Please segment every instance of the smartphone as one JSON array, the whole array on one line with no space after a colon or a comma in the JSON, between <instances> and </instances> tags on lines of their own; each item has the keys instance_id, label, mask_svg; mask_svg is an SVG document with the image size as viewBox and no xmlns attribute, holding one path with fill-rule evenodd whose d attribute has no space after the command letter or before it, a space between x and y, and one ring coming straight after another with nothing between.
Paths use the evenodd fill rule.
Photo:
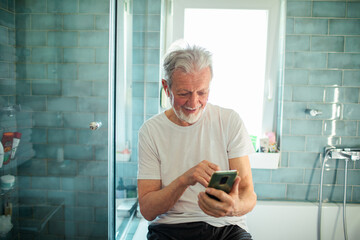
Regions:
<instances>
[{"instance_id":1,"label":"smartphone","mask_svg":"<svg viewBox=\"0 0 360 240\"><path fill-rule=\"evenodd\" d=\"M224 171L216 171L212 174L208 187L210 187L221 190L227 193L229 193L231 190L234 182L237 175L237 170L228 170ZM209 197L210 197L214 199L219 200L219 199L209 194L208 193Z\"/></svg>"}]
</instances>

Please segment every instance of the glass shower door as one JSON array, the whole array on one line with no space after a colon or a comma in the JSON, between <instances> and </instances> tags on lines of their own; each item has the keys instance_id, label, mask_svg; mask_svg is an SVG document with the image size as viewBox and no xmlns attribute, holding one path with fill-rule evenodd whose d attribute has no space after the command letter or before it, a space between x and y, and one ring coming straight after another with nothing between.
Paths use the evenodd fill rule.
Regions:
<instances>
[{"instance_id":1,"label":"glass shower door","mask_svg":"<svg viewBox=\"0 0 360 240\"><path fill-rule=\"evenodd\" d=\"M1 231L1 238L8 239L108 239L108 187L108 77L109 25L109 0L85 0L63 1L42 0L38 1L2 1L0 5L0 59L1 65L0 78L0 137L7 143L14 144L14 136L5 139L6 133L22 133L15 157L0 167L0 175L11 175L15 177L15 186L9 190L1 189L1 215L10 216L12 228L7 231ZM92 131L90 125L94 126Z\"/></svg>"}]
</instances>

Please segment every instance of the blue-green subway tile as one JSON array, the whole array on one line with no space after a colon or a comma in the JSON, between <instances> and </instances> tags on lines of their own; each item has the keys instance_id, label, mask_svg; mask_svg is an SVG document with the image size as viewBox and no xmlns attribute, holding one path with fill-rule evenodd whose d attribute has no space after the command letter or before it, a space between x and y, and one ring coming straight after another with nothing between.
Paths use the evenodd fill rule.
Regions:
<instances>
[{"instance_id":1,"label":"blue-green subway tile","mask_svg":"<svg viewBox=\"0 0 360 240\"><path fill-rule=\"evenodd\" d=\"M306 103L298 102L284 102L283 109L283 118L286 119L305 119L306 117L305 110L307 107Z\"/></svg>"},{"instance_id":2,"label":"blue-green subway tile","mask_svg":"<svg viewBox=\"0 0 360 240\"><path fill-rule=\"evenodd\" d=\"M328 58L328 68L332 68L349 69L360 69L360 52L359 54L345 53L329 53ZM359 27L360 29L360 24Z\"/></svg>"},{"instance_id":3,"label":"blue-green subway tile","mask_svg":"<svg viewBox=\"0 0 360 240\"><path fill-rule=\"evenodd\" d=\"M95 62L95 49L91 48L65 48L64 51L64 62L67 63L86 63Z\"/></svg>"},{"instance_id":4,"label":"blue-green subway tile","mask_svg":"<svg viewBox=\"0 0 360 240\"><path fill-rule=\"evenodd\" d=\"M45 79L46 77L46 71L47 65L45 64L16 64L16 75L18 79Z\"/></svg>"},{"instance_id":5,"label":"blue-green subway tile","mask_svg":"<svg viewBox=\"0 0 360 240\"><path fill-rule=\"evenodd\" d=\"M133 48L144 48L145 46L145 37L146 33L144 32L135 32L131 33L133 34Z\"/></svg>"},{"instance_id":6,"label":"blue-green subway tile","mask_svg":"<svg viewBox=\"0 0 360 240\"><path fill-rule=\"evenodd\" d=\"M95 18L95 29L98 30L108 30L109 28L109 15L107 14L105 15L96 15Z\"/></svg>"},{"instance_id":7,"label":"blue-green subway tile","mask_svg":"<svg viewBox=\"0 0 360 240\"><path fill-rule=\"evenodd\" d=\"M77 77L77 66L74 64L48 64L47 67L48 77L49 79L68 80L75 80Z\"/></svg>"},{"instance_id":8,"label":"blue-green subway tile","mask_svg":"<svg viewBox=\"0 0 360 240\"><path fill-rule=\"evenodd\" d=\"M282 134L288 135L290 134L291 124L291 120L283 119L282 122Z\"/></svg>"},{"instance_id":9,"label":"blue-green subway tile","mask_svg":"<svg viewBox=\"0 0 360 240\"><path fill-rule=\"evenodd\" d=\"M359 120L360 118L360 104L344 104L343 115L343 119L348 120Z\"/></svg>"},{"instance_id":10,"label":"blue-green subway tile","mask_svg":"<svg viewBox=\"0 0 360 240\"><path fill-rule=\"evenodd\" d=\"M145 14L147 11L147 0L136 0L138 1L133 1L133 13L136 14Z\"/></svg>"},{"instance_id":11,"label":"blue-green subway tile","mask_svg":"<svg viewBox=\"0 0 360 240\"><path fill-rule=\"evenodd\" d=\"M10 75L9 70L9 63L6 63L0 62L0 78L9 78Z\"/></svg>"},{"instance_id":12,"label":"blue-green subway tile","mask_svg":"<svg viewBox=\"0 0 360 240\"><path fill-rule=\"evenodd\" d=\"M136 98L137 97L144 97L144 83L134 82L132 85L132 97ZM147 92L146 90L146 94L148 94Z\"/></svg>"},{"instance_id":13,"label":"blue-green subway tile","mask_svg":"<svg viewBox=\"0 0 360 240\"><path fill-rule=\"evenodd\" d=\"M360 35L360 19L330 19L329 22L329 33L333 35Z\"/></svg>"},{"instance_id":14,"label":"blue-green subway tile","mask_svg":"<svg viewBox=\"0 0 360 240\"><path fill-rule=\"evenodd\" d=\"M72 31L50 31L48 32L47 33L47 42L48 46L65 47L74 47L78 46L78 32Z\"/></svg>"},{"instance_id":15,"label":"blue-green subway tile","mask_svg":"<svg viewBox=\"0 0 360 240\"><path fill-rule=\"evenodd\" d=\"M94 210L93 208L83 207L71 207L67 209L65 209L65 213L64 213L66 221L74 221L79 222L94 221ZM91 179L88 179L86 178L87 181L91 182Z\"/></svg>"},{"instance_id":16,"label":"blue-green subway tile","mask_svg":"<svg viewBox=\"0 0 360 240\"><path fill-rule=\"evenodd\" d=\"M92 189L91 178L89 177L64 177L62 178L61 179L61 186L63 190L84 191L88 191Z\"/></svg>"},{"instance_id":17,"label":"blue-green subway tile","mask_svg":"<svg viewBox=\"0 0 360 240\"><path fill-rule=\"evenodd\" d=\"M360 52L360 37L350 37L350 36L345 38L345 52Z\"/></svg>"},{"instance_id":18,"label":"blue-green subway tile","mask_svg":"<svg viewBox=\"0 0 360 240\"><path fill-rule=\"evenodd\" d=\"M160 97L160 87L159 83L146 83L146 95L147 97L158 98Z\"/></svg>"},{"instance_id":19,"label":"blue-green subway tile","mask_svg":"<svg viewBox=\"0 0 360 240\"><path fill-rule=\"evenodd\" d=\"M6 0L1 0L0 3L0 8L7 9L8 9L8 1Z\"/></svg>"},{"instance_id":20,"label":"blue-green subway tile","mask_svg":"<svg viewBox=\"0 0 360 240\"><path fill-rule=\"evenodd\" d=\"M107 164L104 164L104 162L92 161L79 161L79 169L81 169L80 174L80 175L85 176L102 176L106 177L108 175L107 170Z\"/></svg>"},{"instance_id":21,"label":"blue-green subway tile","mask_svg":"<svg viewBox=\"0 0 360 240\"><path fill-rule=\"evenodd\" d=\"M133 64L132 67L132 74L133 82L143 82L144 80L144 70L145 68L143 64L139 64L137 65Z\"/></svg>"},{"instance_id":22,"label":"blue-green subway tile","mask_svg":"<svg viewBox=\"0 0 360 240\"><path fill-rule=\"evenodd\" d=\"M281 149L283 151L304 151L305 149L305 137L303 136L283 136L282 139L283 139Z\"/></svg>"},{"instance_id":23,"label":"blue-green subway tile","mask_svg":"<svg viewBox=\"0 0 360 240\"><path fill-rule=\"evenodd\" d=\"M9 42L8 33L8 29L4 27L0 26L0 44L8 44Z\"/></svg>"},{"instance_id":24,"label":"blue-green subway tile","mask_svg":"<svg viewBox=\"0 0 360 240\"><path fill-rule=\"evenodd\" d=\"M271 181L273 183L303 183L304 171L304 169L298 168L278 168L280 169L272 170L272 174Z\"/></svg>"},{"instance_id":25,"label":"blue-green subway tile","mask_svg":"<svg viewBox=\"0 0 360 240\"><path fill-rule=\"evenodd\" d=\"M56 216L58 215L54 215L52 221L49 221L48 226L48 230L47 230L49 235L56 235L56 234L60 235L64 232L66 228L65 225L66 225L64 220L63 222L63 219L60 220L56 219Z\"/></svg>"},{"instance_id":26,"label":"blue-green subway tile","mask_svg":"<svg viewBox=\"0 0 360 240\"><path fill-rule=\"evenodd\" d=\"M46 12L46 8L47 4L46 5L46 0L19 0L21 1L16 1L15 7L16 11L16 13L42 13Z\"/></svg>"},{"instance_id":27,"label":"blue-green subway tile","mask_svg":"<svg viewBox=\"0 0 360 240\"><path fill-rule=\"evenodd\" d=\"M284 78L285 76L285 84L304 85L308 83L309 72L308 70L300 69L287 69L286 68Z\"/></svg>"},{"instance_id":28,"label":"blue-green subway tile","mask_svg":"<svg viewBox=\"0 0 360 240\"><path fill-rule=\"evenodd\" d=\"M27 176L17 176L18 185L22 187L20 188L29 189L31 188L31 177Z\"/></svg>"},{"instance_id":29,"label":"blue-green subway tile","mask_svg":"<svg viewBox=\"0 0 360 240\"><path fill-rule=\"evenodd\" d=\"M101 223L91 222L86 224L83 224L79 225L78 228L79 235L86 236L89 234L89 229L91 229L91 236L93 236L96 238L107 238L107 234L108 234L106 227L107 229L107 223ZM101 199L100 201L105 201L106 203L106 199L102 198Z\"/></svg>"},{"instance_id":30,"label":"blue-green subway tile","mask_svg":"<svg viewBox=\"0 0 360 240\"><path fill-rule=\"evenodd\" d=\"M27 204L36 204L44 202L46 202L47 195L46 191L41 190L29 189L21 189L23 190L19 191L19 199L22 203Z\"/></svg>"},{"instance_id":31,"label":"blue-green subway tile","mask_svg":"<svg viewBox=\"0 0 360 240\"><path fill-rule=\"evenodd\" d=\"M47 100L47 110L50 111L76 111L77 109L77 98L73 97L48 97Z\"/></svg>"},{"instance_id":32,"label":"blue-green subway tile","mask_svg":"<svg viewBox=\"0 0 360 240\"><path fill-rule=\"evenodd\" d=\"M141 115L133 115L132 120L133 118L133 121L132 130L136 130L140 129L140 128L144 122L144 117Z\"/></svg>"},{"instance_id":33,"label":"blue-green subway tile","mask_svg":"<svg viewBox=\"0 0 360 240\"><path fill-rule=\"evenodd\" d=\"M94 114L92 113L77 113L79 112L74 113L68 112L69 113L64 113L64 126L66 126L70 128L81 128L88 129L89 127L89 123L93 121L94 121Z\"/></svg>"},{"instance_id":34,"label":"blue-green subway tile","mask_svg":"<svg viewBox=\"0 0 360 240\"><path fill-rule=\"evenodd\" d=\"M98 145L96 146L95 147L95 160L100 161L107 161L108 159L107 145Z\"/></svg>"},{"instance_id":35,"label":"blue-green subway tile","mask_svg":"<svg viewBox=\"0 0 360 240\"><path fill-rule=\"evenodd\" d=\"M31 159L27 158L28 160L21 164L18 168L19 175L26 176L31 176L35 175L40 176L44 176L46 173L46 163L44 160L38 159L34 159L33 157L35 156L31 156ZM18 155L18 152L23 147L23 143L21 146L20 144L17 151L17 155ZM31 144L31 148L34 152L34 148ZM19 186L20 190L22 187L20 184ZM25 190L27 189L23 189L21 190ZM17 156L18 159L19 156Z\"/></svg>"},{"instance_id":36,"label":"blue-green subway tile","mask_svg":"<svg viewBox=\"0 0 360 240\"><path fill-rule=\"evenodd\" d=\"M161 40L160 32L147 32L146 35L146 44L145 46L149 48L156 48L160 50L160 38Z\"/></svg>"},{"instance_id":37,"label":"blue-green subway tile","mask_svg":"<svg viewBox=\"0 0 360 240\"><path fill-rule=\"evenodd\" d=\"M286 38L286 50L289 51L309 51L310 49L310 38L309 36L297 35L288 35Z\"/></svg>"},{"instance_id":38,"label":"blue-green subway tile","mask_svg":"<svg viewBox=\"0 0 360 240\"><path fill-rule=\"evenodd\" d=\"M148 14L161 14L161 0L148 0L148 7L147 5L148 9Z\"/></svg>"},{"instance_id":39,"label":"blue-green subway tile","mask_svg":"<svg viewBox=\"0 0 360 240\"><path fill-rule=\"evenodd\" d=\"M45 46L46 44L46 32L44 31L28 31L18 30L20 31L16 31L16 42L17 46L24 46L28 47L33 46ZM50 34L52 32L49 32L49 36ZM50 39L47 40L50 41Z\"/></svg>"},{"instance_id":40,"label":"blue-green subway tile","mask_svg":"<svg viewBox=\"0 0 360 240\"><path fill-rule=\"evenodd\" d=\"M78 66L79 76L79 80L99 80L103 81L107 80L108 76L108 65L106 64L82 64Z\"/></svg>"},{"instance_id":41,"label":"blue-green subway tile","mask_svg":"<svg viewBox=\"0 0 360 240\"><path fill-rule=\"evenodd\" d=\"M146 82L152 82L157 83L161 82L160 75L160 68L158 64L149 64L145 66L146 68L146 73L145 78L146 76Z\"/></svg>"},{"instance_id":42,"label":"blue-green subway tile","mask_svg":"<svg viewBox=\"0 0 360 240\"><path fill-rule=\"evenodd\" d=\"M92 96L108 96L108 84L105 84L101 82L93 82L93 87Z\"/></svg>"},{"instance_id":43,"label":"blue-green subway tile","mask_svg":"<svg viewBox=\"0 0 360 240\"><path fill-rule=\"evenodd\" d=\"M358 103L359 99L359 88L351 88L347 87L343 88L338 87L340 88L326 88L326 92L325 99L326 102L345 103Z\"/></svg>"},{"instance_id":44,"label":"blue-green subway tile","mask_svg":"<svg viewBox=\"0 0 360 240\"><path fill-rule=\"evenodd\" d=\"M90 98L91 97L85 98L81 97L78 101L79 101L79 111L82 112L107 112L108 108L107 110L108 105L107 98L100 97L96 97Z\"/></svg>"},{"instance_id":45,"label":"blue-green subway tile","mask_svg":"<svg viewBox=\"0 0 360 240\"><path fill-rule=\"evenodd\" d=\"M309 115L308 114L308 118L313 119L328 119L332 120L335 119L339 119L341 116L341 110L342 108L340 104L334 104L336 103L328 104L330 103L321 104L312 103L308 104L308 109L314 109L318 110L323 113L313 117Z\"/></svg>"},{"instance_id":46,"label":"blue-green subway tile","mask_svg":"<svg viewBox=\"0 0 360 240\"><path fill-rule=\"evenodd\" d=\"M135 114L140 115L145 114L144 111L144 98L140 97L133 97L132 102L132 112Z\"/></svg>"},{"instance_id":47,"label":"blue-green subway tile","mask_svg":"<svg viewBox=\"0 0 360 240\"><path fill-rule=\"evenodd\" d=\"M49 203L55 205L64 204L68 207L73 206L76 204L75 197L76 199L76 192L68 191L47 191L48 199ZM69 229L71 228L66 228Z\"/></svg>"},{"instance_id":48,"label":"blue-green subway tile","mask_svg":"<svg viewBox=\"0 0 360 240\"><path fill-rule=\"evenodd\" d=\"M75 130L71 129L48 129L48 142L51 143L69 144L78 142L77 141L77 135Z\"/></svg>"},{"instance_id":49,"label":"blue-green subway tile","mask_svg":"<svg viewBox=\"0 0 360 240\"><path fill-rule=\"evenodd\" d=\"M108 209L106 208L96 208L95 211L95 221L98 222L108 222Z\"/></svg>"},{"instance_id":50,"label":"blue-green subway tile","mask_svg":"<svg viewBox=\"0 0 360 240\"><path fill-rule=\"evenodd\" d=\"M255 183L266 183L270 182L271 176L271 170L265 169L252 169L252 175L254 184Z\"/></svg>"},{"instance_id":51,"label":"blue-green subway tile","mask_svg":"<svg viewBox=\"0 0 360 240\"><path fill-rule=\"evenodd\" d=\"M32 17L31 28L35 30L61 30L63 27L63 19L62 15L50 14L32 14Z\"/></svg>"},{"instance_id":52,"label":"blue-green subway tile","mask_svg":"<svg viewBox=\"0 0 360 240\"><path fill-rule=\"evenodd\" d=\"M106 31L94 31L92 32L79 32L79 46L82 47L107 47L109 44L109 39L108 32Z\"/></svg>"},{"instance_id":53,"label":"blue-green subway tile","mask_svg":"<svg viewBox=\"0 0 360 240\"><path fill-rule=\"evenodd\" d=\"M303 102L323 102L324 97L324 93L325 91L323 87L294 87L293 92L293 99L294 101Z\"/></svg>"},{"instance_id":54,"label":"blue-green subway tile","mask_svg":"<svg viewBox=\"0 0 360 240\"><path fill-rule=\"evenodd\" d=\"M325 121L324 124L324 135L328 135L345 136L356 136L357 122L355 121Z\"/></svg>"},{"instance_id":55,"label":"blue-green subway tile","mask_svg":"<svg viewBox=\"0 0 360 240\"><path fill-rule=\"evenodd\" d=\"M108 185L108 181L106 177L98 177L94 178L94 191L97 192L106 192L108 191L107 187Z\"/></svg>"},{"instance_id":56,"label":"blue-green subway tile","mask_svg":"<svg viewBox=\"0 0 360 240\"><path fill-rule=\"evenodd\" d=\"M60 81L48 80L35 80L37 81L32 81L32 94L35 95L61 95L61 83Z\"/></svg>"},{"instance_id":57,"label":"blue-green subway tile","mask_svg":"<svg viewBox=\"0 0 360 240\"><path fill-rule=\"evenodd\" d=\"M79 12L82 13L109 13L109 1L105 0L79 0Z\"/></svg>"},{"instance_id":58,"label":"blue-green subway tile","mask_svg":"<svg viewBox=\"0 0 360 240\"><path fill-rule=\"evenodd\" d=\"M47 0L47 11L53 13L77 13L78 11L78 1L68 0L56 1L58 0Z\"/></svg>"},{"instance_id":59,"label":"blue-green subway tile","mask_svg":"<svg viewBox=\"0 0 360 240\"><path fill-rule=\"evenodd\" d=\"M320 2L314 1L313 3L312 16L315 17L345 17L346 13L346 2Z\"/></svg>"},{"instance_id":60,"label":"blue-green subway tile","mask_svg":"<svg viewBox=\"0 0 360 240\"><path fill-rule=\"evenodd\" d=\"M64 15L64 29L67 30L93 30L94 28L94 16L92 15Z\"/></svg>"},{"instance_id":61,"label":"blue-green subway tile","mask_svg":"<svg viewBox=\"0 0 360 240\"><path fill-rule=\"evenodd\" d=\"M285 198L286 190L286 184L275 184L259 183L255 183L254 188L257 195L258 199L283 199Z\"/></svg>"},{"instance_id":62,"label":"blue-green subway tile","mask_svg":"<svg viewBox=\"0 0 360 240\"><path fill-rule=\"evenodd\" d=\"M136 32L143 32L147 30L146 27L146 15L138 15L134 14L133 17L133 31Z\"/></svg>"},{"instance_id":63,"label":"blue-green subway tile","mask_svg":"<svg viewBox=\"0 0 360 240\"><path fill-rule=\"evenodd\" d=\"M0 50L1 54L0 57L0 61L13 62L15 58L15 48L11 46L4 45L0 45Z\"/></svg>"},{"instance_id":64,"label":"blue-green subway tile","mask_svg":"<svg viewBox=\"0 0 360 240\"><path fill-rule=\"evenodd\" d=\"M56 177L49 177L51 176L43 177L39 177L33 176L31 180L32 180L32 188L37 189L51 189L53 190L60 189L60 178Z\"/></svg>"},{"instance_id":65,"label":"blue-green subway tile","mask_svg":"<svg viewBox=\"0 0 360 240\"><path fill-rule=\"evenodd\" d=\"M293 34L294 32L294 18L291 18L287 17L286 20L286 33L289 34Z\"/></svg>"},{"instance_id":66,"label":"blue-green subway tile","mask_svg":"<svg viewBox=\"0 0 360 240\"><path fill-rule=\"evenodd\" d=\"M355 202L360 202L360 187L356 186L353 186L353 192L352 201Z\"/></svg>"},{"instance_id":67,"label":"blue-green subway tile","mask_svg":"<svg viewBox=\"0 0 360 240\"><path fill-rule=\"evenodd\" d=\"M360 140L360 136L359 138L360 134L359 135L360 131L359 129L358 136L356 137L342 137L341 140L341 144L344 146L358 148L359 146Z\"/></svg>"},{"instance_id":68,"label":"blue-green subway tile","mask_svg":"<svg viewBox=\"0 0 360 240\"><path fill-rule=\"evenodd\" d=\"M320 155L317 153L310 153L306 152L299 154L300 153L290 152L289 161L289 167L302 168L309 169L322 167L321 166L319 159Z\"/></svg>"},{"instance_id":69,"label":"blue-green subway tile","mask_svg":"<svg viewBox=\"0 0 360 240\"><path fill-rule=\"evenodd\" d=\"M16 116L17 117L16 120L17 127L32 127L32 113L28 112L27 112L21 111L23 112L18 112Z\"/></svg>"},{"instance_id":70,"label":"blue-green subway tile","mask_svg":"<svg viewBox=\"0 0 360 240\"><path fill-rule=\"evenodd\" d=\"M298 1L300 2L288 2L287 5L287 16L302 17L310 17L311 15L311 2L307 2L303 1L302 2Z\"/></svg>"},{"instance_id":71,"label":"blue-green subway tile","mask_svg":"<svg viewBox=\"0 0 360 240\"><path fill-rule=\"evenodd\" d=\"M94 117L96 120L97 121L103 122L102 123L102 127L103 129L107 129L108 127L108 111L103 111L105 112L95 112Z\"/></svg>"},{"instance_id":72,"label":"blue-green subway tile","mask_svg":"<svg viewBox=\"0 0 360 240\"><path fill-rule=\"evenodd\" d=\"M336 37L312 36L311 41L311 51L315 51L332 52L343 52L344 50L344 37Z\"/></svg>"},{"instance_id":73,"label":"blue-green subway tile","mask_svg":"<svg viewBox=\"0 0 360 240\"><path fill-rule=\"evenodd\" d=\"M21 105L22 109L22 110L31 111L42 111L46 110L46 97L40 96L17 96L17 103Z\"/></svg>"},{"instance_id":74,"label":"blue-green subway tile","mask_svg":"<svg viewBox=\"0 0 360 240\"><path fill-rule=\"evenodd\" d=\"M68 144L64 145L64 155L65 159L76 160L92 160L93 158L93 148L91 145L75 144Z\"/></svg>"},{"instance_id":75,"label":"blue-green subway tile","mask_svg":"<svg viewBox=\"0 0 360 240\"><path fill-rule=\"evenodd\" d=\"M16 58L17 62L30 62L31 56L31 48L27 48L20 47L16 48Z\"/></svg>"},{"instance_id":76,"label":"blue-green subway tile","mask_svg":"<svg viewBox=\"0 0 360 240\"><path fill-rule=\"evenodd\" d=\"M360 18L360 2L348 2L347 5L347 17L350 18Z\"/></svg>"},{"instance_id":77,"label":"blue-green subway tile","mask_svg":"<svg viewBox=\"0 0 360 240\"><path fill-rule=\"evenodd\" d=\"M36 143L46 143L47 139L47 133L46 128L32 128L31 138L31 142Z\"/></svg>"},{"instance_id":78,"label":"blue-green subway tile","mask_svg":"<svg viewBox=\"0 0 360 240\"><path fill-rule=\"evenodd\" d=\"M13 46L17 45L16 44L16 33L15 29L9 29L9 44Z\"/></svg>"},{"instance_id":79,"label":"blue-green subway tile","mask_svg":"<svg viewBox=\"0 0 360 240\"><path fill-rule=\"evenodd\" d=\"M308 201L314 201L318 199L318 185L297 184L289 184L288 183L287 188L286 198L291 200Z\"/></svg>"},{"instance_id":80,"label":"blue-green subway tile","mask_svg":"<svg viewBox=\"0 0 360 240\"><path fill-rule=\"evenodd\" d=\"M346 86L360 86L360 80L359 82L360 76L360 71L355 70L351 70L347 71L348 70L344 71L344 76L343 85Z\"/></svg>"},{"instance_id":81,"label":"blue-green subway tile","mask_svg":"<svg viewBox=\"0 0 360 240\"><path fill-rule=\"evenodd\" d=\"M109 57L108 50L110 49L106 48L96 48L95 62L98 63L108 63L109 61Z\"/></svg>"},{"instance_id":82,"label":"blue-green subway tile","mask_svg":"<svg viewBox=\"0 0 360 240\"><path fill-rule=\"evenodd\" d=\"M145 62L145 54L143 49L133 49L133 64L144 64Z\"/></svg>"},{"instance_id":83,"label":"blue-green subway tile","mask_svg":"<svg viewBox=\"0 0 360 240\"><path fill-rule=\"evenodd\" d=\"M33 148L34 148L36 154L36 158L42 159L44 158L57 159L58 153L58 149L62 147L58 145L42 144L33 144Z\"/></svg>"},{"instance_id":84,"label":"blue-green subway tile","mask_svg":"<svg viewBox=\"0 0 360 240\"><path fill-rule=\"evenodd\" d=\"M106 144L107 143L106 139L107 141L107 132L105 128L102 128L102 129L95 131L89 131L87 128L86 130L82 129L79 130L79 143L83 144L102 145ZM103 141L99 141L99 139L103 139L105 140Z\"/></svg>"},{"instance_id":85,"label":"blue-green subway tile","mask_svg":"<svg viewBox=\"0 0 360 240\"><path fill-rule=\"evenodd\" d=\"M344 198L344 186L339 186L334 185L330 186L324 186L322 195L323 194L322 198L324 202L343 202ZM351 202L352 186L347 186L347 197L346 195L347 202Z\"/></svg>"},{"instance_id":86,"label":"blue-green subway tile","mask_svg":"<svg viewBox=\"0 0 360 240\"><path fill-rule=\"evenodd\" d=\"M310 69L319 68L326 68L327 58L327 54L323 53L313 53L299 52L295 52L294 55L294 63L293 63L295 68L306 68Z\"/></svg>"},{"instance_id":87,"label":"blue-green subway tile","mask_svg":"<svg viewBox=\"0 0 360 240\"><path fill-rule=\"evenodd\" d=\"M14 28L15 26L15 16L14 14L9 12L2 9L0 9L0 25L11 28Z\"/></svg>"},{"instance_id":88,"label":"blue-green subway tile","mask_svg":"<svg viewBox=\"0 0 360 240\"><path fill-rule=\"evenodd\" d=\"M147 29L145 30L150 31L158 31L158 32L160 31L161 23L161 16L160 14L158 15L148 15L146 21L147 19Z\"/></svg>"},{"instance_id":89,"label":"blue-green subway tile","mask_svg":"<svg viewBox=\"0 0 360 240\"><path fill-rule=\"evenodd\" d=\"M93 82L91 81L82 81L76 80L78 81L63 81L62 84L62 92L63 96L82 96L80 97L91 96L92 94L92 88Z\"/></svg>"},{"instance_id":90,"label":"blue-green subway tile","mask_svg":"<svg viewBox=\"0 0 360 240\"><path fill-rule=\"evenodd\" d=\"M321 135L322 133L322 120L292 120L291 123L291 134L294 135Z\"/></svg>"},{"instance_id":91,"label":"blue-green subway tile","mask_svg":"<svg viewBox=\"0 0 360 240\"><path fill-rule=\"evenodd\" d=\"M146 114L155 114L159 113L160 105L160 99L158 98L146 98Z\"/></svg>"},{"instance_id":92,"label":"blue-green subway tile","mask_svg":"<svg viewBox=\"0 0 360 240\"><path fill-rule=\"evenodd\" d=\"M36 127L59 127L63 126L63 119L61 114L59 113L41 112L37 112L39 113L33 114L33 125Z\"/></svg>"},{"instance_id":93,"label":"blue-green subway tile","mask_svg":"<svg viewBox=\"0 0 360 240\"><path fill-rule=\"evenodd\" d=\"M63 52L61 48L32 48L32 62L35 63L55 63L62 62L63 58Z\"/></svg>"},{"instance_id":94,"label":"blue-green subway tile","mask_svg":"<svg viewBox=\"0 0 360 240\"><path fill-rule=\"evenodd\" d=\"M31 14L24 14L18 13L20 14L16 14L16 19L15 23L16 27L17 30L22 29L26 29L30 30L31 28Z\"/></svg>"},{"instance_id":95,"label":"blue-green subway tile","mask_svg":"<svg viewBox=\"0 0 360 240\"><path fill-rule=\"evenodd\" d=\"M347 176L347 184L350 185L360 185L360 170L354 169L348 169ZM337 184L339 184L343 185L344 183L344 170L340 169L342 170L337 170Z\"/></svg>"},{"instance_id":96,"label":"blue-green subway tile","mask_svg":"<svg viewBox=\"0 0 360 240\"><path fill-rule=\"evenodd\" d=\"M306 18L295 18L295 20L294 33L301 34L327 34L328 32L328 20L326 19Z\"/></svg>"},{"instance_id":97,"label":"blue-green subway tile","mask_svg":"<svg viewBox=\"0 0 360 240\"><path fill-rule=\"evenodd\" d=\"M339 137L327 136L329 137L315 136L308 136L306 142L306 151L313 152L322 152L324 151L324 147L329 146L336 146L340 144L340 139Z\"/></svg>"},{"instance_id":98,"label":"blue-green subway tile","mask_svg":"<svg viewBox=\"0 0 360 240\"><path fill-rule=\"evenodd\" d=\"M340 86L342 83L342 71L336 70L312 70L310 71L309 72L309 84L314 85L325 85Z\"/></svg>"}]
</instances>

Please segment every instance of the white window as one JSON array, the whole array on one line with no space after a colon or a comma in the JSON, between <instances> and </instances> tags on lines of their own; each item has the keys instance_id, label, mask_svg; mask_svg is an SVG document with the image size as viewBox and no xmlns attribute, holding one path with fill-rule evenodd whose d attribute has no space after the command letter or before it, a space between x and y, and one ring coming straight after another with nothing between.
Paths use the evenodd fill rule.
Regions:
<instances>
[{"instance_id":1,"label":"white window","mask_svg":"<svg viewBox=\"0 0 360 240\"><path fill-rule=\"evenodd\" d=\"M280 56L282 28L280 24L280 7L281 0L246 0L242 1L236 0L176 0L169 2L166 33L166 49L174 41L178 39L184 39L189 42L203 46L210 50L213 54L214 77L211 86L209 102L238 111L244 121L250 135L261 137L267 132L277 131L277 114L278 102L277 93L279 85L281 60Z\"/></svg>"}]
</instances>

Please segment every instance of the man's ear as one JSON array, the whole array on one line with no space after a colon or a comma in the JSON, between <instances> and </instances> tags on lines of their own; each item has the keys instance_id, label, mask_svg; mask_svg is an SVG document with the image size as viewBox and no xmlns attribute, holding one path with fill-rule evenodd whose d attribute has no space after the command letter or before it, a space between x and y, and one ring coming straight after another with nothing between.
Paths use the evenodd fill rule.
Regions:
<instances>
[{"instance_id":1,"label":"man's ear","mask_svg":"<svg viewBox=\"0 0 360 240\"><path fill-rule=\"evenodd\" d=\"M168 97L169 97L170 93L169 91L169 87L167 81L164 79L162 79L162 85L165 92Z\"/></svg>"}]
</instances>

